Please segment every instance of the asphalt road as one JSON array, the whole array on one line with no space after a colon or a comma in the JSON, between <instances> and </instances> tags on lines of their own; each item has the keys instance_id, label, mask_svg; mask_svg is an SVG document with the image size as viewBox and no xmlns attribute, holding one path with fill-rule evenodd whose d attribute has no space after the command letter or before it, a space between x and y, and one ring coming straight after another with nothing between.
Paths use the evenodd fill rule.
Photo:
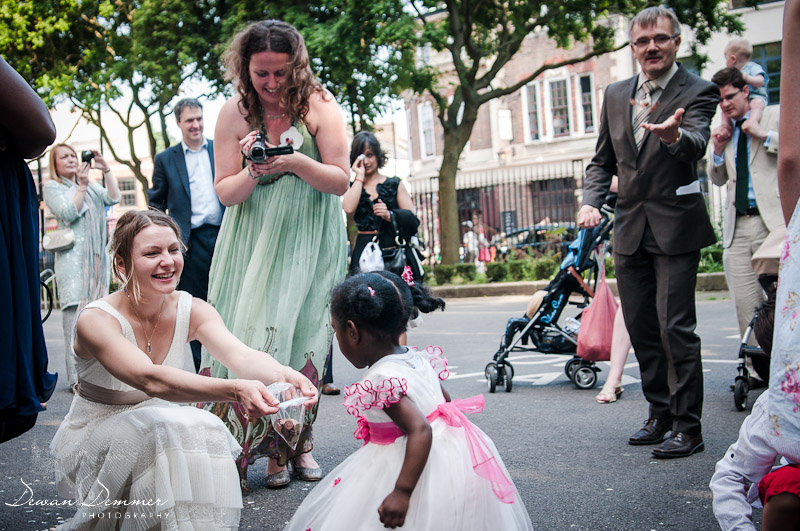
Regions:
<instances>
[{"instance_id":1,"label":"asphalt road","mask_svg":"<svg viewBox=\"0 0 800 531\"><path fill-rule=\"evenodd\" d=\"M538 530L718 530L711 508L711 495L707 485L717 460L735 439L746 412L735 411L730 387L736 374L736 355L739 341L733 306L726 293L703 294L697 305L705 373L704 452L688 458L664 461L650 458L651 447L631 447L625 442L648 416L634 356L629 358L623 382L626 391L616 404L600 405L593 400L597 390L577 390L564 374L563 367L569 356L526 354L517 357L513 392L489 394L482 372L495 350L508 318L523 314L527 298L515 296L448 300L447 311L426 316L422 328L410 331L409 342L421 346L432 344L442 346L450 362L451 378L444 384L454 398L485 394L486 411L471 418L496 444ZM69 407L71 395L62 381L33 431L0 446L0 528L18 531L45 529L71 516L71 507L31 505L12 506L30 487L32 499L56 503L65 501L56 494L48 445ZM265 459L250 467L250 489L245 495L240 529L280 530L313 485L297 481L277 492L264 488ZM341 405L341 397L323 396L316 428L315 455L327 473L361 445L352 435L356 425ZM52 371L63 371L63 345L59 312L55 312L45 326ZM334 361L335 382L341 387L359 380L359 373L337 352ZM608 365L603 363L599 386L604 381ZM761 391L751 393L750 406Z\"/></svg>"}]
</instances>

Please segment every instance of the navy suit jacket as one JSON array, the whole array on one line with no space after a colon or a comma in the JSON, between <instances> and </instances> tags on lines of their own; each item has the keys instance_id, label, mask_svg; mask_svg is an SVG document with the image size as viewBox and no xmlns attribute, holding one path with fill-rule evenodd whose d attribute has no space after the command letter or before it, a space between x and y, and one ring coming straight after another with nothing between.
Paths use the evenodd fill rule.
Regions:
<instances>
[{"instance_id":1,"label":"navy suit jacket","mask_svg":"<svg viewBox=\"0 0 800 531\"><path fill-rule=\"evenodd\" d=\"M148 191L149 205L166 212L174 219L180 228L184 244L188 243L191 232L191 217L192 213L189 180L182 143L178 143L174 146L168 148L155 156L152 183L152 188ZM210 160L213 180L215 172L213 145L213 141L208 139L208 153ZM220 204L224 213L224 205Z\"/></svg>"}]
</instances>

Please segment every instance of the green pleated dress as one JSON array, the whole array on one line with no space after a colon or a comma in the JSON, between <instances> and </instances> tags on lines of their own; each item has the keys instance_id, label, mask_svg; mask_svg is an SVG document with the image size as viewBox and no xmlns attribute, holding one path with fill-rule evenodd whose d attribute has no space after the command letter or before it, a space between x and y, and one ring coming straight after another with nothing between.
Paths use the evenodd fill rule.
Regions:
<instances>
[{"instance_id":1,"label":"green pleated dress","mask_svg":"<svg viewBox=\"0 0 800 531\"><path fill-rule=\"evenodd\" d=\"M344 277L346 270L346 232L340 197L316 190L293 174L287 173L272 184L259 185L245 201L226 209L214 252L209 279L208 302L217 309L229 330L247 345L274 357L279 362L301 372L319 387L323 376L322 372L333 336L329 310L330 291ZM312 449L311 425L316 417L316 408L306 414L306 426L294 452L275 432L267 417L247 422L241 407L233 403L207 403L198 405L221 417L244 449L238 463L243 488L247 487L247 467L260 457L276 458L281 466L294 456ZM223 378L237 377L204 350L200 374ZM303 124L295 124L305 140L298 151L316 160L321 160L316 143ZM272 181L276 175L261 177L261 183Z\"/></svg>"}]
</instances>

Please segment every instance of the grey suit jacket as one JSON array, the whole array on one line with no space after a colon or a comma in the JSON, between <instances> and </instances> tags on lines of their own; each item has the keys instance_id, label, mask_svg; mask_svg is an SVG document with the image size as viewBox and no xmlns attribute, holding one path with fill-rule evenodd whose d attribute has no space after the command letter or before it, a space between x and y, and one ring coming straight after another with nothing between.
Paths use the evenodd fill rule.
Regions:
<instances>
[{"instance_id":1,"label":"grey suit jacket","mask_svg":"<svg viewBox=\"0 0 800 531\"><path fill-rule=\"evenodd\" d=\"M619 176L619 193L616 206L614 246L616 253L632 255L640 245L646 222L650 225L659 248L670 256L698 250L716 241L697 177L696 162L704 156L710 135L710 123L720 97L717 86L698 77L680 66L662 93L649 119L651 123L661 123L681 108L686 109L681 122L682 136L675 144L667 146L656 136L646 130L641 150L637 152L631 124L632 107L638 76L610 85L606 90L601 116L596 153L586 170L583 203L599 208L603 203L613 175Z\"/></svg>"},{"instance_id":2,"label":"grey suit jacket","mask_svg":"<svg viewBox=\"0 0 800 531\"><path fill-rule=\"evenodd\" d=\"M191 197L188 174L182 144L178 143L157 154L154 161L154 171L152 181L152 187L148 192L149 205L167 212L176 222L179 226L184 244L188 242L191 232L191 218L192 214ZM210 158L213 179L215 172L214 162L213 141L208 139L208 154ZM220 204L224 213L224 205Z\"/></svg>"},{"instance_id":3,"label":"grey suit jacket","mask_svg":"<svg viewBox=\"0 0 800 531\"><path fill-rule=\"evenodd\" d=\"M770 232L785 228L779 197L777 178L777 163L779 143L779 124L780 114L778 105L765 108L760 125L771 133L769 147L765 147L762 141L751 141L749 162L750 176L756 199L756 203L764 223ZM709 169L709 175L713 183L719 186L727 185L727 199L725 204L723 226L723 244L725 248L730 247L734 234L736 215L734 203L736 187L736 147L729 141L724 150L724 163L718 167L711 163ZM713 161L713 148L709 148L709 159Z\"/></svg>"}]
</instances>

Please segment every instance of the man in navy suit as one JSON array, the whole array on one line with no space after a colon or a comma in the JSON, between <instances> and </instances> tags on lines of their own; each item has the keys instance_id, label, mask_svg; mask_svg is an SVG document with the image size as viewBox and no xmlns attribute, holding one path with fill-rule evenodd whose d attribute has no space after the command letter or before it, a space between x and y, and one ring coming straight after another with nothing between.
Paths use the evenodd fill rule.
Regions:
<instances>
[{"instance_id":1,"label":"man in navy suit","mask_svg":"<svg viewBox=\"0 0 800 531\"><path fill-rule=\"evenodd\" d=\"M179 226L186 249L184 268L178 288L204 300L207 296L209 272L215 244L225 208L220 202L214 188L214 164L213 141L204 139L202 105L197 99L182 99L175 106L173 111L182 134L182 142L166 149L155 156L152 186L148 193L150 205L168 213ZM191 346L195 367L199 371L201 344L197 341L192 341Z\"/></svg>"},{"instance_id":2,"label":"man in navy suit","mask_svg":"<svg viewBox=\"0 0 800 531\"><path fill-rule=\"evenodd\" d=\"M656 458L686 457L704 449L701 426L703 387L700 338L696 335L695 286L701 249L716 240L707 212L695 165L705 154L710 134L710 122L720 98L719 88L691 73L674 61L681 42L681 27L674 13L663 7L649 7L638 14L631 23L629 34L632 52L642 68L640 74L606 88L595 156L585 172L583 205L578 213L578 226L591 228L600 222L600 210L614 174L620 179L614 230L614 260L624 319L639 363L644 394L651 407L644 427L629 438L629 445L659 445L652 452Z\"/></svg>"}]
</instances>

